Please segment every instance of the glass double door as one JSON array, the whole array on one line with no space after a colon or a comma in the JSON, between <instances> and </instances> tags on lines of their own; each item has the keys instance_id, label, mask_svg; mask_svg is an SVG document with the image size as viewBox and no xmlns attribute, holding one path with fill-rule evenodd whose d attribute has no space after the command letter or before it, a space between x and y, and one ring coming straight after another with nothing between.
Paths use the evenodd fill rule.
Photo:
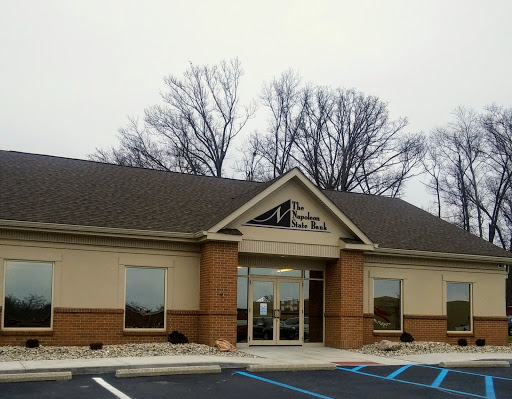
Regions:
<instances>
[{"instance_id":1,"label":"glass double door","mask_svg":"<svg viewBox=\"0 0 512 399\"><path fill-rule=\"evenodd\" d=\"M301 345L304 340L303 326L302 281L298 280L277 278L251 278L249 284L250 311L249 318L249 345Z\"/></svg>"}]
</instances>

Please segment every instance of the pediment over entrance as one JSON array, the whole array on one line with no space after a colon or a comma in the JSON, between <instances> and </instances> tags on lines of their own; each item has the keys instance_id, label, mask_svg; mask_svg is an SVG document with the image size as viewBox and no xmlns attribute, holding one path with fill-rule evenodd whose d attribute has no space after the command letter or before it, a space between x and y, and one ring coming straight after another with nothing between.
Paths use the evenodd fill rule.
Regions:
<instances>
[{"instance_id":1,"label":"pediment over entrance","mask_svg":"<svg viewBox=\"0 0 512 399\"><path fill-rule=\"evenodd\" d=\"M296 244L304 244L340 247L344 241L366 245L372 245L371 241L315 186L299 170L292 170L249 201L229 218L215 226L213 231L217 232L222 229L233 229L242 232L242 241L251 240L261 242L274 242Z\"/></svg>"},{"instance_id":2,"label":"pediment over entrance","mask_svg":"<svg viewBox=\"0 0 512 399\"><path fill-rule=\"evenodd\" d=\"M338 245L340 237L356 238L349 229L338 220L310 194L295 182L290 181L244 213L227 226L228 228L237 229L242 233L244 239L312 244L333 245Z\"/></svg>"}]
</instances>

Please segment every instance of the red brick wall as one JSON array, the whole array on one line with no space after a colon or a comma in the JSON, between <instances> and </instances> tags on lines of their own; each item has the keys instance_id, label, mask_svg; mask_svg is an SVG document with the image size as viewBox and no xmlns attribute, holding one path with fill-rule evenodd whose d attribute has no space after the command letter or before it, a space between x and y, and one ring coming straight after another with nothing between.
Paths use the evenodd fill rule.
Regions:
<instances>
[{"instance_id":1,"label":"red brick wall","mask_svg":"<svg viewBox=\"0 0 512 399\"><path fill-rule=\"evenodd\" d=\"M112 344L156 342L166 342L168 334L173 330L177 330L185 334L191 342L197 342L198 338L197 328L198 311L176 311L172 310L167 312L167 331L123 331L123 309L84 309L54 308L53 325L53 331L20 331L4 330L0 331L0 345L25 345L26 339L38 339L41 345L79 345L86 346L94 342L100 342L105 345Z\"/></svg>"},{"instance_id":2,"label":"red brick wall","mask_svg":"<svg viewBox=\"0 0 512 399\"><path fill-rule=\"evenodd\" d=\"M362 346L363 342L363 252L342 250L338 259L327 262L325 284L325 345L338 348L358 348Z\"/></svg>"},{"instance_id":3,"label":"red brick wall","mask_svg":"<svg viewBox=\"0 0 512 399\"><path fill-rule=\"evenodd\" d=\"M237 277L238 255L238 242L208 242L201 245L200 276L200 303L199 326L198 342L213 346L216 339L225 339L236 346L237 306Z\"/></svg>"},{"instance_id":4,"label":"red brick wall","mask_svg":"<svg viewBox=\"0 0 512 399\"><path fill-rule=\"evenodd\" d=\"M175 330L185 335L189 340L189 342L199 342L199 311L177 310L167 310L167 330L169 333Z\"/></svg>"},{"instance_id":5,"label":"red brick wall","mask_svg":"<svg viewBox=\"0 0 512 399\"><path fill-rule=\"evenodd\" d=\"M486 339L486 345L508 345L508 319L505 317L475 317L473 319L474 338L468 339L468 343L472 343L477 339L482 338Z\"/></svg>"},{"instance_id":6,"label":"red brick wall","mask_svg":"<svg viewBox=\"0 0 512 399\"><path fill-rule=\"evenodd\" d=\"M507 318L501 317L473 317L473 333L467 333L447 332L447 316L408 315L404 315L404 331L409 332L416 341L426 341L445 342L456 345L459 338L465 338L469 345L474 345L476 340L481 338L486 340L486 345L508 345ZM393 341L399 341L401 333L374 332L373 314L365 314L364 321L364 344L370 344L385 339Z\"/></svg>"}]
</instances>

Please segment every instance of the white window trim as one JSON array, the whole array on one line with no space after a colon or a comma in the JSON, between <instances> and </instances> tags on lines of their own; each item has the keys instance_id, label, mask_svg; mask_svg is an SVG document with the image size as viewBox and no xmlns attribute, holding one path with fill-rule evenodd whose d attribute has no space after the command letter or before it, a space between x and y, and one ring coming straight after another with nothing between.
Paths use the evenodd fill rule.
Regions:
<instances>
[{"instance_id":1,"label":"white window trim","mask_svg":"<svg viewBox=\"0 0 512 399\"><path fill-rule=\"evenodd\" d=\"M146 266L128 265L124 265L124 294L123 317L123 331L130 332L165 332L167 329L167 299L168 289L167 285L168 275L168 268L160 266ZM126 327L126 302L127 280L126 276L128 268L151 269L164 269L164 328L140 328Z\"/></svg>"},{"instance_id":2,"label":"white window trim","mask_svg":"<svg viewBox=\"0 0 512 399\"><path fill-rule=\"evenodd\" d=\"M469 334L473 334L474 325L473 320L473 304L474 290L474 286L473 282L467 281L455 281L447 280L443 282L445 286L444 289L444 293L445 297L444 303L445 315L447 318L447 331L446 329L447 334L462 334L460 335ZM449 283L462 284L468 284L470 289L470 301L469 299L470 307L470 328L468 331L464 331L448 330L448 314L447 310L448 296L447 291Z\"/></svg>"},{"instance_id":3,"label":"white window trim","mask_svg":"<svg viewBox=\"0 0 512 399\"><path fill-rule=\"evenodd\" d=\"M28 260L26 259L4 259L3 268L3 282L2 305L1 329L7 331L35 331L40 332L53 331L54 313L54 298L55 294L54 290L55 286L55 262L51 261ZM6 281L7 263L10 262L38 263L51 264L52 268L51 289L51 312L50 327L5 327L5 317L6 313L5 308L6 286Z\"/></svg>"},{"instance_id":4,"label":"white window trim","mask_svg":"<svg viewBox=\"0 0 512 399\"><path fill-rule=\"evenodd\" d=\"M385 280L400 281L400 330L388 330L384 329L380 330L375 330L373 327L373 333L383 334L388 333L403 333L404 308L403 291L404 291L403 287L404 281L403 279L393 278L388 278L372 277L372 301L371 305L372 313L374 312L374 307L375 285L375 280ZM372 322L373 324L373 319Z\"/></svg>"}]
</instances>

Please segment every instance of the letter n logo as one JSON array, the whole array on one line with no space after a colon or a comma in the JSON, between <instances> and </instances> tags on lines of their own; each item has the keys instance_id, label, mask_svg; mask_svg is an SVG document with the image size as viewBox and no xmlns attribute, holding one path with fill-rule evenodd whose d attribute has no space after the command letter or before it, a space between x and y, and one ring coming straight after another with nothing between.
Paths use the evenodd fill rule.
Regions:
<instances>
[{"instance_id":1,"label":"letter n logo","mask_svg":"<svg viewBox=\"0 0 512 399\"><path fill-rule=\"evenodd\" d=\"M247 222L247 224L266 226L287 227L291 227L291 200L288 200Z\"/></svg>"}]
</instances>

